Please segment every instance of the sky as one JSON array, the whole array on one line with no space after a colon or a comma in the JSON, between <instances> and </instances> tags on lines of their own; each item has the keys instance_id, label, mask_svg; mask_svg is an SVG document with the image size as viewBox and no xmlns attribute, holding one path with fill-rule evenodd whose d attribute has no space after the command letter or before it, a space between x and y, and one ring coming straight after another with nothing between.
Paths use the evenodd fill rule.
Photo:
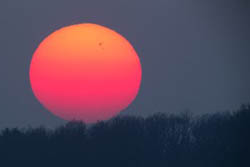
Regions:
<instances>
[{"instance_id":1,"label":"sky","mask_svg":"<svg viewBox=\"0 0 250 167\"><path fill-rule=\"evenodd\" d=\"M135 101L122 114L147 116L158 112L171 113L177 113L185 111L190 111L195 114L219 112L231 109L237 109L242 103L250 103L250 0L132 0L52 0L0 0L0 7L0 90L0 128L7 127L17 127L38 126L55 127L65 122L54 116L37 101L32 92L29 81L29 67L32 56L39 43L52 32L67 25L90 22L106 26L118 32L129 40L137 52L141 61L142 69L142 79L141 88Z\"/></svg>"}]
</instances>

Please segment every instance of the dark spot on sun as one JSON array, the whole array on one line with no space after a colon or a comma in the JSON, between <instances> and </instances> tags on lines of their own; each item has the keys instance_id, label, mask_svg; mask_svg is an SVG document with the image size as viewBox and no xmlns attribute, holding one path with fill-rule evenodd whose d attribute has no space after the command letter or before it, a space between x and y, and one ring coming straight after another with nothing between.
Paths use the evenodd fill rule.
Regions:
<instances>
[{"instance_id":1,"label":"dark spot on sun","mask_svg":"<svg viewBox=\"0 0 250 167\"><path fill-rule=\"evenodd\" d=\"M104 50L103 43L104 42L99 42L98 44L101 49Z\"/></svg>"}]
</instances>

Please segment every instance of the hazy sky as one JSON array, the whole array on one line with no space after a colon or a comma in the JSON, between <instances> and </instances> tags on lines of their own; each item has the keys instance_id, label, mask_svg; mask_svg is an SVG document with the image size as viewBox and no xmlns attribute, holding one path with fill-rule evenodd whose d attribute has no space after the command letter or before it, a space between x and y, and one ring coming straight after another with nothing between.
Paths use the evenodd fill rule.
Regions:
<instances>
[{"instance_id":1,"label":"hazy sky","mask_svg":"<svg viewBox=\"0 0 250 167\"><path fill-rule=\"evenodd\" d=\"M49 34L60 27L78 23L90 22L103 25L115 30L123 35L131 42L138 53L142 64L143 75L141 88L138 97L125 113L140 115L146 115L161 112L173 113L188 110L199 114L220 111L237 108L240 104L250 102L250 0L244 0L39 0L0 0L0 76L1 80L0 87L0 128L17 126L21 127L29 125L34 126L43 125L51 127L64 122L51 114L36 100L32 93L29 82L29 66L33 53L40 42Z\"/></svg>"}]
</instances>

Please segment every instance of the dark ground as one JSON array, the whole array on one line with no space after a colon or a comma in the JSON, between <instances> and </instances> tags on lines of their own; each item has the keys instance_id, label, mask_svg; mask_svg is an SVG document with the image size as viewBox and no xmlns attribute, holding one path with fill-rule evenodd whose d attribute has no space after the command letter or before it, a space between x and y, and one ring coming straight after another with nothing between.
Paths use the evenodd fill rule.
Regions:
<instances>
[{"instance_id":1,"label":"dark ground","mask_svg":"<svg viewBox=\"0 0 250 167\"><path fill-rule=\"evenodd\" d=\"M190 114L185 113L178 115L168 115L159 113L147 118L135 117L118 117L105 122L101 122L88 126L81 122L72 121L63 126L53 130L49 130L43 127L35 129L30 128L26 129L3 129L0 135L0 166L4 167L15 166L28 166L37 167L41 166L46 167L52 166L65 167L63 166L74 167L82 166L91 167L98 167L102 166L109 167L159 167L163 166L174 167L245 167L250 166L250 105L243 105L238 111L219 113L194 117Z\"/></svg>"}]
</instances>

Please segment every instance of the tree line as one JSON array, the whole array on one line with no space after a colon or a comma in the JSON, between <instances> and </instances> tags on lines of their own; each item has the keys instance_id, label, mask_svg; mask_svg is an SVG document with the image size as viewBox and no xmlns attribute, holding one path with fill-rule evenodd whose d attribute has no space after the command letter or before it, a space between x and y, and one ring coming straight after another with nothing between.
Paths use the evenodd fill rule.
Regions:
<instances>
[{"instance_id":1,"label":"tree line","mask_svg":"<svg viewBox=\"0 0 250 167\"><path fill-rule=\"evenodd\" d=\"M117 117L108 121L102 121L87 127L83 122L75 121L68 122L64 125L52 130L47 129L43 127L37 128L20 129L16 128L8 129L10 128L3 129L0 134L0 166L32 166L36 167L40 166L77 167L81 166L92 167L102 166L113 167L181 167L185 166L200 167L237 167L250 166L250 105L244 105L236 111L210 114L206 114L198 117L193 116L187 113L179 114L168 114L158 113L145 118L132 116Z\"/></svg>"}]
</instances>

